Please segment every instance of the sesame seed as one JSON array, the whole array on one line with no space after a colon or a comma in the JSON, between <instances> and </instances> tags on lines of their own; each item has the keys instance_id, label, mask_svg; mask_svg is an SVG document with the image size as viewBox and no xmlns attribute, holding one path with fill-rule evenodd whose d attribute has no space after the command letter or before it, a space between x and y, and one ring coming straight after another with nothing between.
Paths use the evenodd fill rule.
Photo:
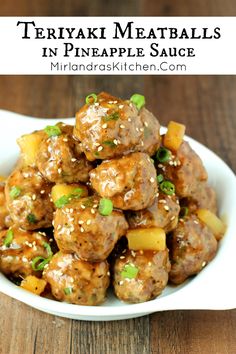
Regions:
<instances>
[{"instance_id":1,"label":"sesame seed","mask_svg":"<svg viewBox=\"0 0 236 354\"><path fill-rule=\"evenodd\" d=\"M115 138L113 141L115 145L118 145L118 142Z\"/></svg>"},{"instance_id":2,"label":"sesame seed","mask_svg":"<svg viewBox=\"0 0 236 354\"><path fill-rule=\"evenodd\" d=\"M206 265L206 261L205 260L202 264L202 268L203 267Z\"/></svg>"},{"instance_id":3,"label":"sesame seed","mask_svg":"<svg viewBox=\"0 0 236 354\"><path fill-rule=\"evenodd\" d=\"M108 276L110 276L110 272L108 270L107 275Z\"/></svg>"},{"instance_id":4,"label":"sesame seed","mask_svg":"<svg viewBox=\"0 0 236 354\"><path fill-rule=\"evenodd\" d=\"M102 125L102 128L106 129L107 127L107 123L106 123Z\"/></svg>"},{"instance_id":5,"label":"sesame seed","mask_svg":"<svg viewBox=\"0 0 236 354\"><path fill-rule=\"evenodd\" d=\"M158 164L159 169L160 168L161 168L165 167L161 164Z\"/></svg>"},{"instance_id":6,"label":"sesame seed","mask_svg":"<svg viewBox=\"0 0 236 354\"><path fill-rule=\"evenodd\" d=\"M170 220L173 221L175 218L175 216L172 216Z\"/></svg>"},{"instance_id":7,"label":"sesame seed","mask_svg":"<svg viewBox=\"0 0 236 354\"><path fill-rule=\"evenodd\" d=\"M65 142L68 142L68 139L67 138L63 138L64 143Z\"/></svg>"},{"instance_id":8,"label":"sesame seed","mask_svg":"<svg viewBox=\"0 0 236 354\"><path fill-rule=\"evenodd\" d=\"M98 152L103 150L103 147L101 146L99 146L97 150Z\"/></svg>"},{"instance_id":9,"label":"sesame seed","mask_svg":"<svg viewBox=\"0 0 236 354\"><path fill-rule=\"evenodd\" d=\"M148 123L145 121L144 123L145 127L148 127Z\"/></svg>"},{"instance_id":10,"label":"sesame seed","mask_svg":"<svg viewBox=\"0 0 236 354\"><path fill-rule=\"evenodd\" d=\"M150 179L151 184L152 183L156 182L155 181L155 180L152 176Z\"/></svg>"},{"instance_id":11,"label":"sesame seed","mask_svg":"<svg viewBox=\"0 0 236 354\"><path fill-rule=\"evenodd\" d=\"M167 203L165 199L160 199L158 202L162 204L166 204Z\"/></svg>"},{"instance_id":12,"label":"sesame seed","mask_svg":"<svg viewBox=\"0 0 236 354\"><path fill-rule=\"evenodd\" d=\"M139 130L141 131L139 132L143 132L144 130L145 129L141 127Z\"/></svg>"},{"instance_id":13,"label":"sesame seed","mask_svg":"<svg viewBox=\"0 0 236 354\"><path fill-rule=\"evenodd\" d=\"M81 233L85 232L84 231L84 228L82 226L80 229Z\"/></svg>"},{"instance_id":14,"label":"sesame seed","mask_svg":"<svg viewBox=\"0 0 236 354\"><path fill-rule=\"evenodd\" d=\"M29 177L29 173L23 173L23 177L26 178L28 178Z\"/></svg>"},{"instance_id":15,"label":"sesame seed","mask_svg":"<svg viewBox=\"0 0 236 354\"><path fill-rule=\"evenodd\" d=\"M91 213L94 214L95 214L95 210L93 209L91 209Z\"/></svg>"},{"instance_id":16,"label":"sesame seed","mask_svg":"<svg viewBox=\"0 0 236 354\"><path fill-rule=\"evenodd\" d=\"M198 224L200 223L196 220L194 220L195 225L196 224Z\"/></svg>"},{"instance_id":17,"label":"sesame seed","mask_svg":"<svg viewBox=\"0 0 236 354\"><path fill-rule=\"evenodd\" d=\"M40 193L43 194L45 193L45 190L41 190Z\"/></svg>"},{"instance_id":18,"label":"sesame seed","mask_svg":"<svg viewBox=\"0 0 236 354\"><path fill-rule=\"evenodd\" d=\"M91 220L89 220L91 219L87 220L86 224L89 225L91 224Z\"/></svg>"},{"instance_id":19,"label":"sesame seed","mask_svg":"<svg viewBox=\"0 0 236 354\"><path fill-rule=\"evenodd\" d=\"M22 257L22 261L25 263L29 261L28 260L26 257Z\"/></svg>"},{"instance_id":20,"label":"sesame seed","mask_svg":"<svg viewBox=\"0 0 236 354\"><path fill-rule=\"evenodd\" d=\"M84 222L85 221L79 220L78 223L80 225L82 225Z\"/></svg>"},{"instance_id":21,"label":"sesame seed","mask_svg":"<svg viewBox=\"0 0 236 354\"><path fill-rule=\"evenodd\" d=\"M136 126L136 131L139 132L139 128L137 127Z\"/></svg>"},{"instance_id":22,"label":"sesame seed","mask_svg":"<svg viewBox=\"0 0 236 354\"><path fill-rule=\"evenodd\" d=\"M121 124L120 127L121 129L125 129L125 125Z\"/></svg>"},{"instance_id":23,"label":"sesame seed","mask_svg":"<svg viewBox=\"0 0 236 354\"><path fill-rule=\"evenodd\" d=\"M177 164L179 167L181 164L181 163L178 159Z\"/></svg>"},{"instance_id":24,"label":"sesame seed","mask_svg":"<svg viewBox=\"0 0 236 354\"><path fill-rule=\"evenodd\" d=\"M69 213L71 211L69 210L71 209L67 208L64 210Z\"/></svg>"},{"instance_id":25,"label":"sesame seed","mask_svg":"<svg viewBox=\"0 0 236 354\"><path fill-rule=\"evenodd\" d=\"M70 213L73 213L73 208L70 208Z\"/></svg>"},{"instance_id":26,"label":"sesame seed","mask_svg":"<svg viewBox=\"0 0 236 354\"><path fill-rule=\"evenodd\" d=\"M142 140L141 142L141 146L144 146L144 142Z\"/></svg>"},{"instance_id":27,"label":"sesame seed","mask_svg":"<svg viewBox=\"0 0 236 354\"><path fill-rule=\"evenodd\" d=\"M184 221L184 219L180 218L179 221L183 223Z\"/></svg>"},{"instance_id":28,"label":"sesame seed","mask_svg":"<svg viewBox=\"0 0 236 354\"><path fill-rule=\"evenodd\" d=\"M62 227L63 226L59 224L57 227L57 230L60 230Z\"/></svg>"},{"instance_id":29,"label":"sesame seed","mask_svg":"<svg viewBox=\"0 0 236 354\"><path fill-rule=\"evenodd\" d=\"M132 121L131 118L128 118L128 122L131 122Z\"/></svg>"},{"instance_id":30,"label":"sesame seed","mask_svg":"<svg viewBox=\"0 0 236 354\"><path fill-rule=\"evenodd\" d=\"M99 103L97 101L94 105L97 107L98 105L99 107Z\"/></svg>"},{"instance_id":31,"label":"sesame seed","mask_svg":"<svg viewBox=\"0 0 236 354\"><path fill-rule=\"evenodd\" d=\"M132 249L131 252L132 257L135 257L136 255L136 254Z\"/></svg>"},{"instance_id":32,"label":"sesame seed","mask_svg":"<svg viewBox=\"0 0 236 354\"><path fill-rule=\"evenodd\" d=\"M36 200L36 194L34 194L33 193L32 198L33 201Z\"/></svg>"},{"instance_id":33,"label":"sesame seed","mask_svg":"<svg viewBox=\"0 0 236 354\"><path fill-rule=\"evenodd\" d=\"M119 102L116 100L112 102L115 104L117 104Z\"/></svg>"},{"instance_id":34,"label":"sesame seed","mask_svg":"<svg viewBox=\"0 0 236 354\"><path fill-rule=\"evenodd\" d=\"M94 204L93 207L93 208L97 208L98 206L98 204Z\"/></svg>"},{"instance_id":35,"label":"sesame seed","mask_svg":"<svg viewBox=\"0 0 236 354\"><path fill-rule=\"evenodd\" d=\"M122 109L124 106L125 105L119 105L119 109Z\"/></svg>"},{"instance_id":36,"label":"sesame seed","mask_svg":"<svg viewBox=\"0 0 236 354\"><path fill-rule=\"evenodd\" d=\"M84 209L86 208L86 206L82 204L81 203L81 208Z\"/></svg>"},{"instance_id":37,"label":"sesame seed","mask_svg":"<svg viewBox=\"0 0 236 354\"><path fill-rule=\"evenodd\" d=\"M171 166L175 163L172 161L173 160L169 161L169 165Z\"/></svg>"},{"instance_id":38,"label":"sesame seed","mask_svg":"<svg viewBox=\"0 0 236 354\"><path fill-rule=\"evenodd\" d=\"M58 168L58 173L61 174L62 170L61 168Z\"/></svg>"},{"instance_id":39,"label":"sesame seed","mask_svg":"<svg viewBox=\"0 0 236 354\"><path fill-rule=\"evenodd\" d=\"M118 138L117 140L117 143L120 144L121 144L121 142Z\"/></svg>"},{"instance_id":40,"label":"sesame seed","mask_svg":"<svg viewBox=\"0 0 236 354\"><path fill-rule=\"evenodd\" d=\"M176 168L177 165L177 161L174 161L173 164Z\"/></svg>"},{"instance_id":41,"label":"sesame seed","mask_svg":"<svg viewBox=\"0 0 236 354\"><path fill-rule=\"evenodd\" d=\"M75 158L71 158L71 162L74 162L78 159Z\"/></svg>"},{"instance_id":42,"label":"sesame seed","mask_svg":"<svg viewBox=\"0 0 236 354\"><path fill-rule=\"evenodd\" d=\"M131 103L128 104L130 105L128 106L133 107L133 104Z\"/></svg>"},{"instance_id":43,"label":"sesame seed","mask_svg":"<svg viewBox=\"0 0 236 354\"><path fill-rule=\"evenodd\" d=\"M53 219L52 224L54 227L54 221Z\"/></svg>"},{"instance_id":44,"label":"sesame seed","mask_svg":"<svg viewBox=\"0 0 236 354\"><path fill-rule=\"evenodd\" d=\"M122 280L118 282L118 285L123 285L124 281Z\"/></svg>"},{"instance_id":45,"label":"sesame seed","mask_svg":"<svg viewBox=\"0 0 236 354\"><path fill-rule=\"evenodd\" d=\"M118 258L122 259L125 259L125 256L121 256Z\"/></svg>"},{"instance_id":46,"label":"sesame seed","mask_svg":"<svg viewBox=\"0 0 236 354\"><path fill-rule=\"evenodd\" d=\"M139 252L142 256L143 254L143 250L140 250Z\"/></svg>"},{"instance_id":47,"label":"sesame seed","mask_svg":"<svg viewBox=\"0 0 236 354\"><path fill-rule=\"evenodd\" d=\"M151 266L153 264L150 262L148 262L148 266Z\"/></svg>"},{"instance_id":48,"label":"sesame seed","mask_svg":"<svg viewBox=\"0 0 236 354\"><path fill-rule=\"evenodd\" d=\"M96 142L93 144L97 147L101 145L100 144Z\"/></svg>"},{"instance_id":49,"label":"sesame seed","mask_svg":"<svg viewBox=\"0 0 236 354\"><path fill-rule=\"evenodd\" d=\"M167 212L168 211L170 210L169 206L165 205L164 208Z\"/></svg>"}]
</instances>

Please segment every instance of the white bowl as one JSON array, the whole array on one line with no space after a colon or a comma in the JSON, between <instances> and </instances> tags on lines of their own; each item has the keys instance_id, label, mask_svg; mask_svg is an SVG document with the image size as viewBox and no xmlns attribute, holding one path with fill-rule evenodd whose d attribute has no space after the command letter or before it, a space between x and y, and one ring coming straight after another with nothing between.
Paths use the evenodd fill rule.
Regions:
<instances>
[{"instance_id":1,"label":"white bowl","mask_svg":"<svg viewBox=\"0 0 236 354\"><path fill-rule=\"evenodd\" d=\"M199 275L177 287L168 286L161 296L151 301L139 304L125 304L119 301L110 293L106 302L99 306L81 306L58 302L37 296L18 287L9 281L4 275L0 274L0 291L7 295L42 311L64 317L82 320L105 321L132 318L141 316L158 311L181 309L210 309L215 310L236 308L236 282L235 271L236 259L235 255L236 243L236 179L234 173L222 160L211 151L193 139L186 138L202 159L209 174L209 182L216 189L220 215L224 217L228 226L226 234L219 244L218 252L214 260L202 270ZM18 148L16 142L16 138L25 133L39 129L49 124L54 124L63 119L37 119L6 111L0 110L0 174L9 174L18 156ZM68 124L74 124L74 119L65 119Z\"/></svg>"}]
</instances>

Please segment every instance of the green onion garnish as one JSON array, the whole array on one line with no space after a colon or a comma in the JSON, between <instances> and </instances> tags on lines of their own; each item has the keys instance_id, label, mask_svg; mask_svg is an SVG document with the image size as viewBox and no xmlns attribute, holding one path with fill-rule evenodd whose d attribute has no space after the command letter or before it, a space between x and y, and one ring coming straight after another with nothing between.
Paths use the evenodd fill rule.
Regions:
<instances>
[{"instance_id":1,"label":"green onion garnish","mask_svg":"<svg viewBox=\"0 0 236 354\"><path fill-rule=\"evenodd\" d=\"M48 137L53 137L58 136L62 134L61 130L57 125L51 126L49 125L44 128L44 132L47 133Z\"/></svg>"},{"instance_id":2,"label":"green onion garnish","mask_svg":"<svg viewBox=\"0 0 236 354\"><path fill-rule=\"evenodd\" d=\"M145 97L143 95L137 94L133 94L130 99L130 100L137 108L139 111L145 104Z\"/></svg>"},{"instance_id":3,"label":"green onion garnish","mask_svg":"<svg viewBox=\"0 0 236 354\"><path fill-rule=\"evenodd\" d=\"M17 186L13 186L11 189L9 194L10 194L11 199L15 199L16 198L20 195L21 191L21 188Z\"/></svg>"},{"instance_id":4,"label":"green onion garnish","mask_svg":"<svg viewBox=\"0 0 236 354\"><path fill-rule=\"evenodd\" d=\"M66 287L68 288L64 288L64 291L65 295L69 295L72 294L73 290L72 287Z\"/></svg>"},{"instance_id":5,"label":"green onion garnish","mask_svg":"<svg viewBox=\"0 0 236 354\"><path fill-rule=\"evenodd\" d=\"M85 100L86 104L90 105L96 103L98 99L96 94L92 93L88 95L87 95Z\"/></svg>"},{"instance_id":6,"label":"green onion garnish","mask_svg":"<svg viewBox=\"0 0 236 354\"><path fill-rule=\"evenodd\" d=\"M169 161L171 157L171 153L170 150L169 150L164 147L160 147L157 151L156 154L156 158L159 162L164 163Z\"/></svg>"},{"instance_id":7,"label":"green onion garnish","mask_svg":"<svg viewBox=\"0 0 236 354\"><path fill-rule=\"evenodd\" d=\"M157 181L159 184L164 181L164 176L162 174L158 174L160 175L157 175Z\"/></svg>"},{"instance_id":8,"label":"green onion garnish","mask_svg":"<svg viewBox=\"0 0 236 354\"><path fill-rule=\"evenodd\" d=\"M49 262L51 258L49 259L50 258L45 258L41 256L39 256L35 257L32 261L32 269L35 271L39 271L43 270L46 264L49 263Z\"/></svg>"},{"instance_id":9,"label":"green onion garnish","mask_svg":"<svg viewBox=\"0 0 236 354\"><path fill-rule=\"evenodd\" d=\"M175 192L175 188L174 184L169 181L163 181L162 183L161 181L160 187L161 191L166 194L169 195L173 195Z\"/></svg>"},{"instance_id":10,"label":"green onion garnish","mask_svg":"<svg viewBox=\"0 0 236 354\"><path fill-rule=\"evenodd\" d=\"M12 242L14 235L12 230L10 228L7 232L6 236L3 242L4 246L9 247Z\"/></svg>"},{"instance_id":11,"label":"green onion garnish","mask_svg":"<svg viewBox=\"0 0 236 354\"><path fill-rule=\"evenodd\" d=\"M107 116L105 116L101 119L104 119L102 120L106 122L108 121L115 120L115 121L119 119L120 117L119 112L115 112Z\"/></svg>"},{"instance_id":12,"label":"green onion garnish","mask_svg":"<svg viewBox=\"0 0 236 354\"><path fill-rule=\"evenodd\" d=\"M44 247L47 251L48 255L48 257L52 257L53 256L53 252L52 252L50 244L49 244L46 242L45 241L43 245Z\"/></svg>"},{"instance_id":13,"label":"green onion garnish","mask_svg":"<svg viewBox=\"0 0 236 354\"><path fill-rule=\"evenodd\" d=\"M34 214L30 213L29 215L28 213L27 219L30 224L34 224L38 221L37 220Z\"/></svg>"},{"instance_id":14,"label":"green onion garnish","mask_svg":"<svg viewBox=\"0 0 236 354\"><path fill-rule=\"evenodd\" d=\"M109 146L109 147L113 148L117 146L114 142L115 141L109 140L105 140L107 141L103 141L102 144L105 145Z\"/></svg>"},{"instance_id":15,"label":"green onion garnish","mask_svg":"<svg viewBox=\"0 0 236 354\"><path fill-rule=\"evenodd\" d=\"M69 195L64 195L57 200L56 199L55 203L54 203L57 208L61 208L68 204L72 199L80 198L83 192L83 189L81 188L75 188L72 193L68 194Z\"/></svg>"},{"instance_id":16,"label":"green onion garnish","mask_svg":"<svg viewBox=\"0 0 236 354\"><path fill-rule=\"evenodd\" d=\"M108 216L112 213L113 209L113 204L111 200L110 199L102 198L101 200L100 198L99 207L99 213L104 216Z\"/></svg>"},{"instance_id":17,"label":"green onion garnish","mask_svg":"<svg viewBox=\"0 0 236 354\"><path fill-rule=\"evenodd\" d=\"M187 216L189 212L189 208L184 206L185 207L181 207L179 215L180 218L183 218Z\"/></svg>"},{"instance_id":18,"label":"green onion garnish","mask_svg":"<svg viewBox=\"0 0 236 354\"><path fill-rule=\"evenodd\" d=\"M121 276L124 278L132 279L136 278L137 274L138 274L139 270L137 267L132 264L128 263L130 264L126 264L123 269L121 273Z\"/></svg>"}]
</instances>

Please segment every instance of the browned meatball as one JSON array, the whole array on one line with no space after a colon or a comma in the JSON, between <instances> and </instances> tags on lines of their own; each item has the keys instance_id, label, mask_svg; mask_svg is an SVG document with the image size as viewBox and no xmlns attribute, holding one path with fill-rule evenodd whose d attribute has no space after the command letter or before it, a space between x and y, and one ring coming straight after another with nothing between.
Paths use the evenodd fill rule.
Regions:
<instances>
[{"instance_id":1,"label":"browned meatball","mask_svg":"<svg viewBox=\"0 0 236 354\"><path fill-rule=\"evenodd\" d=\"M160 127L158 120L147 109L143 108L139 111L133 103L128 100L122 100L103 92L97 96L97 101L92 104L83 106L76 115L76 126L73 134L81 141L82 148L88 160L92 161L96 159L104 159L118 157L131 152L139 151L148 153L149 155L153 155L160 145L160 135L159 131Z\"/></svg>"},{"instance_id":2,"label":"browned meatball","mask_svg":"<svg viewBox=\"0 0 236 354\"><path fill-rule=\"evenodd\" d=\"M190 212L194 212L198 209L200 208L207 209L211 211L215 214L217 214L217 204L216 193L214 189L205 182L200 182L197 189L192 195L191 198L183 198L181 201L181 205L186 206L188 207Z\"/></svg>"},{"instance_id":3,"label":"browned meatball","mask_svg":"<svg viewBox=\"0 0 236 354\"><path fill-rule=\"evenodd\" d=\"M1 182L0 183L0 231L7 228L7 220L9 213L6 207L6 202L4 188L5 190L5 183Z\"/></svg>"},{"instance_id":4,"label":"browned meatball","mask_svg":"<svg viewBox=\"0 0 236 354\"><path fill-rule=\"evenodd\" d=\"M44 258L48 258L48 252L45 246L45 243L48 244L47 238L45 234L40 232L32 232L20 230L21 229L11 228L13 229L5 230L0 232L0 269L4 274L8 275L12 275L16 277L25 277L32 274L36 275L40 275L42 273L39 271L34 271L32 267L32 260L36 257L40 256Z\"/></svg>"},{"instance_id":5,"label":"browned meatball","mask_svg":"<svg viewBox=\"0 0 236 354\"><path fill-rule=\"evenodd\" d=\"M110 198L116 208L125 210L129 209L134 210L140 210L150 206L153 202L158 189L157 184L155 168L149 156L143 153L134 153L127 156L117 159L102 162L98 167L90 172L90 178L92 186L98 194L105 198Z\"/></svg>"},{"instance_id":6,"label":"browned meatball","mask_svg":"<svg viewBox=\"0 0 236 354\"><path fill-rule=\"evenodd\" d=\"M96 263L92 263L80 260L74 254L64 254L60 252L55 254L49 264L44 269L43 276L46 281L50 284L52 293L55 298L60 301L64 301L69 303L83 305L97 305L102 303L105 299L107 289L109 285L109 267L106 261Z\"/></svg>"},{"instance_id":7,"label":"browned meatball","mask_svg":"<svg viewBox=\"0 0 236 354\"><path fill-rule=\"evenodd\" d=\"M57 209L54 220L55 238L59 249L64 252L76 253L81 259L91 261L98 261L105 260L111 252L118 239L126 233L128 225L122 212L123 211L113 210L111 214L107 216L102 216L99 212L98 207L100 198L96 197L90 197L77 200L72 200L71 203L60 209Z\"/></svg>"},{"instance_id":8,"label":"browned meatball","mask_svg":"<svg viewBox=\"0 0 236 354\"><path fill-rule=\"evenodd\" d=\"M121 300L126 302L135 303L148 301L158 296L166 286L168 281L168 273L170 269L170 264L168 256L168 250L162 251L132 251L128 250L116 259L114 270L114 288L116 296Z\"/></svg>"},{"instance_id":9,"label":"browned meatball","mask_svg":"<svg viewBox=\"0 0 236 354\"><path fill-rule=\"evenodd\" d=\"M45 178L52 182L59 183L67 183L84 182L88 181L89 177L88 173L92 169L92 165L86 160L85 156L82 152L78 143L72 138L73 127L65 124L57 124L61 132L58 136L47 137L41 142L37 156L36 163L39 170Z\"/></svg>"},{"instance_id":10,"label":"browned meatball","mask_svg":"<svg viewBox=\"0 0 236 354\"><path fill-rule=\"evenodd\" d=\"M46 228L52 225L54 207L50 199L51 185L45 180L37 169L33 167L23 167L13 171L6 181L6 186L5 190L8 210L15 225L27 230L33 230L41 228Z\"/></svg>"},{"instance_id":11,"label":"browned meatball","mask_svg":"<svg viewBox=\"0 0 236 354\"><path fill-rule=\"evenodd\" d=\"M205 265L214 258L217 250L217 242L211 230L204 224L193 214L179 220L180 221L176 229L171 233L167 239L168 243L168 247L170 251L171 269L169 276L171 282L177 284L184 282L187 278L200 272Z\"/></svg>"},{"instance_id":12,"label":"browned meatball","mask_svg":"<svg viewBox=\"0 0 236 354\"><path fill-rule=\"evenodd\" d=\"M158 168L160 169L160 172L164 174L166 180L172 181L175 185L176 193L180 198L187 197L191 197L196 191L200 182L207 180L207 173L200 158L194 151L190 146L188 142L183 142L174 157L164 164L158 164Z\"/></svg>"},{"instance_id":13,"label":"browned meatball","mask_svg":"<svg viewBox=\"0 0 236 354\"><path fill-rule=\"evenodd\" d=\"M127 212L127 218L129 225L131 229L140 228L158 227L163 228L165 232L169 232L175 228L178 222L178 217L180 209L179 202L178 198L174 195L167 195L163 193L159 193L159 196L155 198L154 203L149 207L145 209L137 211L131 211Z\"/></svg>"}]
</instances>

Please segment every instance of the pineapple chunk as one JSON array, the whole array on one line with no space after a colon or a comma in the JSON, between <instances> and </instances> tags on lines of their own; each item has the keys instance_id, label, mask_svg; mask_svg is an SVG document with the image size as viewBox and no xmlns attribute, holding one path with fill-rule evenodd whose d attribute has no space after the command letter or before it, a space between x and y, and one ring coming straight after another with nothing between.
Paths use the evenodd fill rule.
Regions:
<instances>
[{"instance_id":1,"label":"pineapple chunk","mask_svg":"<svg viewBox=\"0 0 236 354\"><path fill-rule=\"evenodd\" d=\"M175 152L178 150L183 140L183 139L185 132L185 125L172 121L170 121L168 125L168 129L167 132L164 137L163 143L165 147Z\"/></svg>"},{"instance_id":2,"label":"pineapple chunk","mask_svg":"<svg viewBox=\"0 0 236 354\"><path fill-rule=\"evenodd\" d=\"M24 289L33 293L37 295L40 295L45 289L47 283L45 280L37 278L36 276L30 275L29 275L22 281L20 286Z\"/></svg>"},{"instance_id":3,"label":"pineapple chunk","mask_svg":"<svg viewBox=\"0 0 236 354\"><path fill-rule=\"evenodd\" d=\"M28 166L35 165L35 163L40 143L46 135L43 131L37 131L30 134L28 134L21 136L18 140L17 138L17 142L20 148L22 155L23 165Z\"/></svg>"},{"instance_id":4,"label":"pineapple chunk","mask_svg":"<svg viewBox=\"0 0 236 354\"><path fill-rule=\"evenodd\" d=\"M203 222L211 229L214 234L216 239L219 241L223 236L226 230L226 225L213 213L209 210L205 209L198 209L196 212L197 215L199 219Z\"/></svg>"},{"instance_id":5,"label":"pineapple chunk","mask_svg":"<svg viewBox=\"0 0 236 354\"><path fill-rule=\"evenodd\" d=\"M166 249L166 236L165 231L161 228L142 228L138 229L128 230L126 237L127 236L129 249L136 250L150 250L161 251Z\"/></svg>"},{"instance_id":6,"label":"pineapple chunk","mask_svg":"<svg viewBox=\"0 0 236 354\"><path fill-rule=\"evenodd\" d=\"M51 194L53 202L55 203L60 200L60 198L64 197L65 196L69 196L75 194L81 195L79 196L81 197L85 197L89 194L88 193L87 187L81 184L57 184L52 187L52 189ZM80 190L81 188L82 192L80 194Z\"/></svg>"}]
</instances>

